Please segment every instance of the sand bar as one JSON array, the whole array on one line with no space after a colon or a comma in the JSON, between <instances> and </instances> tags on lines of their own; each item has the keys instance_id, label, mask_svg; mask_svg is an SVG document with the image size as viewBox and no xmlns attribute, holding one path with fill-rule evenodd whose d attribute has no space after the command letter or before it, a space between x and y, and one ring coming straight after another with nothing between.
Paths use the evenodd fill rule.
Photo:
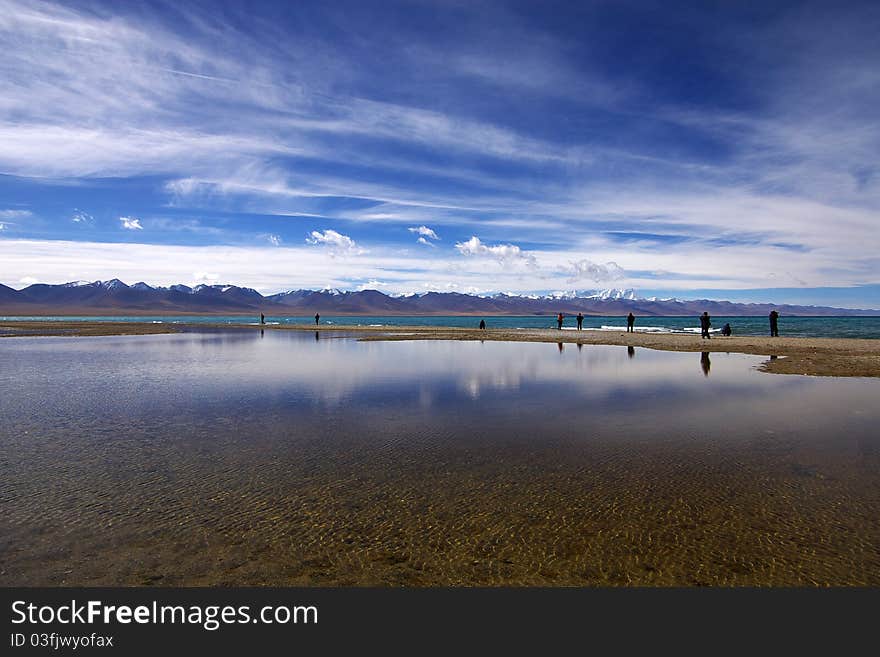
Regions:
<instances>
[{"instance_id":1,"label":"sand bar","mask_svg":"<svg viewBox=\"0 0 880 657\"><path fill-rule=\"evenodd\" d=\"M706 340L697 335L617 332L613 331L559 331L551 329L493 329L481 330L468 328L423 326L370 327L351 325L281 325L179 324L136 322L116 322L9 321L0 323L0 337L31 336L94 336L159 334L201 329L318 331L329 335L340 332L360 334L360 340L470 340L631 346L669 351L737 353L768 356L760 369L769 373L823 376L880 377L880 339L852 339L752 336L713 336L711 340Z\"/></svg>"}]
</instances>

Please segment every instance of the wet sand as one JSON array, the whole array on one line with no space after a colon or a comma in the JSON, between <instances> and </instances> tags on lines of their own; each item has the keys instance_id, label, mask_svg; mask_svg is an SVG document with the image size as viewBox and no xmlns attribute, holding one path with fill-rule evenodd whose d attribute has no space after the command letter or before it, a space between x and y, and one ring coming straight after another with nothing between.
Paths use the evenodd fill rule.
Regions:
<instances>
[{"instance_id":1,"label":"wet sand","mask_svg":"<svg viewBox=\"0 0 880 657\"><path fill-rule=\"evenodd\" d=\"M709 341L696 335L631 333L607 331L558 331L550 329L490 329L484 330L449 327L370 327L347 325L288 325L160 324L133 322L73 322L31 321L0 323L0 337L27 336L97 336L159 334L198 329L316 331L326 334L338 333L357 334L361 340L471 340L517 342L537 342L629 346L669 351L724 353L738 353L777 357L766 360L759 369L769 373L845 377L880 377L880 339L848 339L741 336L714 336Z\"/></svg>"}]
</instances>

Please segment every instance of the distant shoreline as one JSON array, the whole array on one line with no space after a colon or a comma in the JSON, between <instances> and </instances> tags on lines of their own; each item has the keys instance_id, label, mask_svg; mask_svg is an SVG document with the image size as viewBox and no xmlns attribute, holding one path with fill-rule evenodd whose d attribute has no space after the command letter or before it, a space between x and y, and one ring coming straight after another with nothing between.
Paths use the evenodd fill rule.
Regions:
<instances>
[{"instance_id":1,"label":"distant shoreline","mask_svg":"<svg viewBox=\"0 0 880 657\"><path fill-rule=\"evenodd\" d=\"M629 333L622 331L559 331L552 329L486 329L422 326L369 327L349 325L291 325L159 324L144 322L113 322L13 321L0 324L0 337L69 336L73 337L168 334L202 329L237 331L257 329L279 331L289 330L328 333L362 334L357 338L366 341L436 340L531 342L593 345L627 346L669 351L724 353L741 353L768 357L777 356L764 362L759 369L768 373L842 377L880 377L880 339L737 336L725 337L716 335L710 340L705 340L696 335L683 334Z\"/></svg>"}]
</instances>

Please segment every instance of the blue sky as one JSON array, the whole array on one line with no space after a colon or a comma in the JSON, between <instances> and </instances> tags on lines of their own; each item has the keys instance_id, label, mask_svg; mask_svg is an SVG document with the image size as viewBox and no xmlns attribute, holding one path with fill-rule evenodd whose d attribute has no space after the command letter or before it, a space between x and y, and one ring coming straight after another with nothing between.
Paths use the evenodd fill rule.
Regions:
<instances>
[{"instance_id":1,"label":"blue sky","mask_svg":"<svg viewBox=\"0 0 880 657\"><path fill-rule=\"evenodd\" d=\"M233 282L269 292L306 287L373 288L392 293L443 291L532 293L626 287L651 295L880 307L880 120L880 7L877 3L597 2L430 2L68 3L0 0L0 281L10 286L112 278L153 283Z\"/></svg>"}]
</instances>

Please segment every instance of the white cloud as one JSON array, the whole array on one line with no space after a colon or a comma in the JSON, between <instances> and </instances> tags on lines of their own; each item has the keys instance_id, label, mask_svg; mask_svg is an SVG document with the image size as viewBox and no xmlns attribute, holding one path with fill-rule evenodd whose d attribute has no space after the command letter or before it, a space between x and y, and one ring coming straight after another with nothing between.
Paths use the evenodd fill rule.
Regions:
<instances>
[{"instance_id":1,"label":"white cloud","mask_svg":"<svg viewBox=\"0 0 880 657\"><path fill-rule=\"evenodd\" d=\"M27 218L32 216L32 212L25 210L4 209L6 210L0 210L0 219L6 219L6 220Z\"/></svg>"},{"instance_id":2,"label":"white cloud","mask_svg":"<svg viewBox=\"0 0 880 657\"><path fill-rule=\"evenodd\" d=\"M0 223L0 231L5 230L6 228L6 224L2 223Z\"/></svg>"},{"instance_id":3,"label":"white cloud","mask_svg":"<svg viewBox=\"0 0 880 657\"><path fill-rule=\"evenodd\" d=\"M282 240L278 235L270 234L265 237L269 243L274 246L280 246Z\"/></svg>"},{"instance_id":4,"label":"white cloud","mask_svg":"<svg viewBox=\"0 0 880 657\"><path fill-rule=\"evenodd\" d=\"M192 282L195 284L201 284L210 285L217 284L220 279L219 274L202 271L192 273Z\"/></svg>"},{"instance_id":5,"label":"white cloud","mask_svg":"<svg viewBox=\"0 0 880 657\"><path fill-rule=\"evenodd\" d=\"M305 241L309 244L325 246L333 255L354 255L366 252L359 247L353 239L336 231L331 229L322 231L312 231Z\"/></svg>"},{"instance_id":6,"label":"white cloud","mask_svg":"<svg viewBox=\"0 0 880 657\"><path fill-rule=\"evenodd\" d=\"M455 247L461 255L471 257L490 258L495 260L504 266L510 266L523 265L533 268L537 266L537 262L535 256L522 250L519 246L511 244L502 244L491 246L484 244L477 236L472 236L468 241L455 243Z\"/></svg>"},{"instance_id":7,"label":"white cloud","mask_svg":"<svg viewBox=\"0 0 880 657\"><path fill-rule=\"evenodd\" d=\"M206 174L233 170L283 154L367 164L383 158L349 138L354 134L375 142L393 140L511 160L566 162L568 156L556 146L483 121L438 111L327 92L335 76L347 76L344 49L303 39L291 41L269 23L261 26L261 37L242 31L239 23L181 8L181 24L188 26L185 35L176 24L157 17L149 21L114 11L97 12L27 0L3 0L0 40L14 55L4 61L4 75L0 81L0 117L16 117L9 125L0 127L0 170L22 176L116 176L179 172ZM232 126L228 119L229 104L233 105L238 118ZM418 162L400 161L397 168L411 170ZM222 43L238 43L233 56ZM296 75L291 78L288 62L296 62Z\"/></svg>"},{"instance_id":8,"label":"white cloud","mask_svg":"<svg viewBox=\"0 0 880 657\"><path fill-rule=\"evenodd\" d=\"M129 230L142 230L143 228L140 223L140 219L132 217L120 217L119 220L122 224L122 228Z\"/></svg>"},{"instance_id":9,"label":"white cloud","mask_svg":"<svg viewBox=\"0 0 880 657\"><path fill-rule=\"evenodd\" d=\"M361 291L366 290L375 290L383 287L387 287L389 285L387 283L377 280L371 280L356 287L356 289Z\"/></svg>"},{"instance_id":10,"label":"white cloud","mask_svg":"<svg viewBox=\"0 0 880 657\"><path fill-rule=\"evenodd\" d=\"M804 36L787 19L735 39L745 48L771 55L760 71L741 69L763 110L760 115L667 106L636 114L648 133L655 118L683 133L682 153L690 142L720 144L723 157L660 155L655 140L624 139L628 146L617 149L559 145L466 114L454 114L456 85L432 107L427 96L418 108L346 96L344 89L361 88L363 68L349 66L346 49L308 39L272 39L283 27L263 24L257 39L217 14L207 19L186 5L173 23L156 14L146 21L123 11L79 8L35 0L0 0L0 40L6 53L0 85L0 173L56 177L167 175L176 179L165 186L174 204L209 209L221 203L279 214L295 213L355 220L456 226L497 243L489 246L475 237L456 245L457 252L476 261L459 265L441 257L442 249L421 249L419 262L377 256L368 273L397 286L409 285L394 264L421 265L427 281L456 280L463 290L478 280L487 258L503 264L492 284L519 290L615 276L611 263L640 274L627 277L631 285L688 287L777 285L783 279L797 285L846 285L878 282L877 216L880 211L880 180L875 163L880 131L871 109L876 106L877 68L871 57L851 57L844 66L825 49L851 37L855 12L839 15L839 29L829 30L818 20ZM500 31L513 46L486 43L450 52L409 44L405 50L389 50L401 70L427 71L425 85L434 85L433 71L491 82L493 88L526 89L538 100L563 94L592 105L596 96L623 120L632 109L626 97L639 98L638 79L597 87L586 63L569 60L566 50L525 24L513 32L507 22ZM613 242L602 231L679 232L685 242ZM309 237L333 253L362 253L353 240L332 230ZM275 155L293 155L322 162L322 166L282 170ZM340 161L375 171L375 176L317 173ZM0 210L7 236L28 211ZM410 228L420 245L430 245L437 233L424 225ZM737 233L753 235L752 244L714 245L713 238L738 238ZM461 193L431 182L430 177L468 181ZM389 171L417 171L424 185L385 175ZM499 158L512 165L493 175L482 157ZM780 59L774 45L781 39L801 39ZM531 267L532 278L503 278L520 264ZM543 244L528 253L507 242ZM341 196L369 202L331 206ZM159 230L158 217L150 216L147 234ZM388 141L407 141L407 149L387 148ZM94 263L71 262L75 271ZM222 44L236 42L234 56ZM422 66L443 60L447 68ZM773 246L791 242L803 250Z\"/></svg>"},{"instance_id":11,"label":"white cloud","mask_svg":"<svg viewBox=\"0 0 880 657\"><path fill-rule=\"evenodd\" d=\"M436 249L407 252L398 248L376 249L346 261L344 268L323 249L308 245L271 247L189 246L9 239L0 239L0 282L7 283L29 276L46 283L62 283L74 280L106 280L116 277L129 283L143 280L152 285L183 283L230 283L272 292L301 288L314 289L329 287L352 289L365 281L382 281L382 291L401 293L431 290L455 290L482 293L501 291L526 294L556 289L571 289L567 274L556 264L582 260L583 253L556 251L535 253L538 268L501 267L487 274L486 257L465 258ZM658 259L655 254L590 251L593 259L600 262L617 261L627 272L627 287L677 290L712 288L742 289L772 286L764 268L767 262L784 254L750 248L710 249L694 244L679 254L662 254L658 261L669 274L662 289L647 266ZM874 283L879 269L876 263L871 272L836 270L824 275L823 285L848 287L867 277ZM790 259L784 270L813 286L810 274L813 265L806 259ZM729 274L724 263L736 263L743 271Z\"/></svg>"},{"instance_id":12,"label":"white cloud","mask_svg":"<svg viewBox=\"0 0 880 657\"><path fill-rule=\"evenodd\" d=\"M569 275L568 282L572 283L584 280L589 280L598 283L616 281L625 278L626 273L616 262L608 262L604 264L598 264L586 259L570 262L570 266L563 270Z\"/></svg>"},{"instance_id":13,"label":"white cloud","mask_svg":"<svg viewBox=\"0 0 880 657\"><path fill-rule=\"evenodd\" d=\"M86 212L78 209L75 209L71 217L71 221L75 223L82 224L91 224L94 220L93 216Z\"/></svg>"},{"instance_id":14,"label":"white cloud","mask_svg":"<svg viewBox=\"0 0 880 657\"><path fill-rule=\"evenodd\" d=\"M418 234L422 238L428 238L434 240L438 240L440 239L434 230L426 226L423 225L418 227L409 227L407 231ZM425 243L421 238L419 241Z\"/></svg>"},{"instance_id":15,"label":"white cloud","mask_svg":"<svg viewBox=\"0 0 880 657\"><path fill-rule=\"evenodd\" d=\"M40 282L37 278L27 276L19 279L19 283L25 286L36 284Z\"/></svg>"}]
</instances>

